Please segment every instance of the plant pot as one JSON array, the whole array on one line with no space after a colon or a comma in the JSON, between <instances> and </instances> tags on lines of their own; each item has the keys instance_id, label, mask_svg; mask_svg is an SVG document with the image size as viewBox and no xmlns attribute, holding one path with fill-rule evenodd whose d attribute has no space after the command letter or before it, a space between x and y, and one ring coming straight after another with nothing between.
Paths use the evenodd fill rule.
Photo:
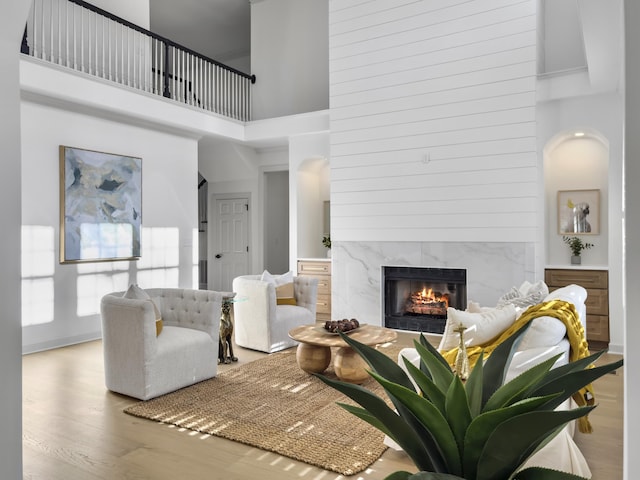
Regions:
<instances>
[{"instance_id":1,"label":"plant pot","mask_svg":"<svg viewBox=\"0 0 640 480\"><path fill-rule=\"evenodd\" d=\"M581 263L581 256L579 255L572 255L571 258L571 264L576 265L580 265Z\"/></svg>"},{"instance_id":2,"label":"plant pot","mask_svg":"<svg viewBox=\"0 0 640 480\"><path fill-rule=\"evenodd\" d=\"M326 253L327 258L331 258L331 249L329 248Z\"/></svg>"}]
</instances>

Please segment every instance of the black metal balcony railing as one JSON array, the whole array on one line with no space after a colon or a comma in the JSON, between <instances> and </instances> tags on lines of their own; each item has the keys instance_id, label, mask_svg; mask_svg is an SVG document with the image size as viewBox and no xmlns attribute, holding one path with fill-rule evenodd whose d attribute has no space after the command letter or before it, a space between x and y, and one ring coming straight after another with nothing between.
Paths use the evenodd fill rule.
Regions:
<instances>
[{"instance_id":1,"label":"black metal balcony railing","mask_svg":"<svg viewBox=\"0 0 640 480\"><path fill-rule=\"evenodd\" d=\"M246 121L251 120L251 84L255 83L255 78L200 54L81 0L34 0L25 31L21 52L43 60L137 89L145 91L236 119Z\"/></svg>"}]
</instances>

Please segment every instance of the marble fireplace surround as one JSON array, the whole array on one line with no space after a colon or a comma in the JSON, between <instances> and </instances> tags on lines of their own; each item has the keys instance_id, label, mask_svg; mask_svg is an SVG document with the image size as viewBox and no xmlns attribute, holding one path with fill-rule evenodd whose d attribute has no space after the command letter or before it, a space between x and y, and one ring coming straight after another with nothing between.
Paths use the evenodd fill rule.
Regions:
<instances>
[{"instance_id":1,"label":"marble fireplace surround","mask_svg":"<svg viewBox=\"0 0 640 480\"><path fill-rule=\"evenodd\" d=\"M382 326L384 315L382 301L382 279L381 266L410 266L444 268L463 268L467 270L467 300L477 302L484 306L494 306L499 298L514 286L519 286L524 280L535 282L535 243L429 242L332 242L332 318L356 318L362 322Z\"/></svg>"}]
</instances>

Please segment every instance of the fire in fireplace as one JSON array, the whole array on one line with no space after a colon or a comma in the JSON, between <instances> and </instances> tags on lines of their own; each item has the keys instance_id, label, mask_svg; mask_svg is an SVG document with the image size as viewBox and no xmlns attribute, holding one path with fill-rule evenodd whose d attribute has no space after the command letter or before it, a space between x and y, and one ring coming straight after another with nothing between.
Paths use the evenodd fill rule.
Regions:
<instances>
[{"instance_id":1,"label":"fire in fireplace","mask_svg":"<svg viewBox=\"0 0 640 480\"><path fill-rule=\"evenodd\" d=\"M446 322L448 306L463 310L466 305L466 270L462 269L429 268L424 267L392 267L382 266L383 286L384 327L404 330L443 334Z\"/></svg>"}]
</instances>

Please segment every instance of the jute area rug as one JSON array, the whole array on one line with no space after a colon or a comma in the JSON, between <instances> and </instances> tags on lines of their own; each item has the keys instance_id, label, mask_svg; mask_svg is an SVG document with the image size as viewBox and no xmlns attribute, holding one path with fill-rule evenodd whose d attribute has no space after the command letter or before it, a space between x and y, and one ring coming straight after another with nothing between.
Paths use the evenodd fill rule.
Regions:
<instances>
[{"instance_id":1,"label":"jute area rug","mask_svg":"<svg viewBox=\"0 0 640 480\"><path fill-rule=\"evenodd\" d=\"M295 357L295 348L219 373L217 377L157 398L132 405L124 410L128 414L240 442L344 475L352 475L362 471L378 459L387 448L383 443L384 434L338 406L336 402L353 403L350 399L298 368ZM369 379L363 386L384 397L382 389L373 379ZM393 344L381 350L396 360L399 348ZM335 378L331 368L324 374Z\"/></svg>"}]
</instances>

